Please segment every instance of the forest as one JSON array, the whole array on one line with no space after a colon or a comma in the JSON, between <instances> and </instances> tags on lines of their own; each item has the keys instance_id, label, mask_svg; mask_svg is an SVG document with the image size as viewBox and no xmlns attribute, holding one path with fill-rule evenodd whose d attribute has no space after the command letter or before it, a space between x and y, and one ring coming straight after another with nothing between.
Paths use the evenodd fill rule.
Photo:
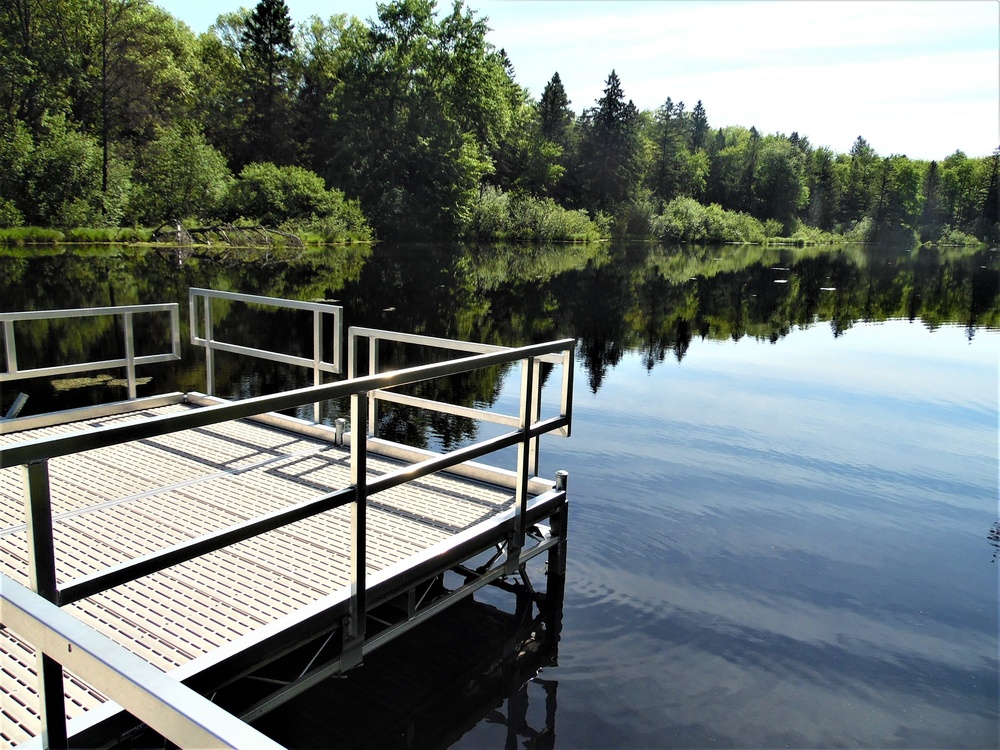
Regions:
<instances>
[{"instance_id":1,"label":"forest","mask_svg":"<svg viewBox=\"0 0 1000 750\"><path fill-rule=\"evenodd\" d=\"M556 70L537 99L517 83L514 62L487 40L489 20L459 0L447 9L430 0L397 0L377 5L377 17L367 21L343 14L293 24L284 0L270 0L222 14L207 32L198 34L149 0L7 0L0 8L0 231L7 237L30 236L29 228L155 228L165 223L203 226L221 222L262 224L333 242L429 238L529 241L588 240L612 236L682 242L761 242L780 237L806 244L842 239L869 242L964 244L1000 241L1000 147L990 156L956 152L931 162L878 154L860 134L847 154L811 144L805 134L761 133L754 126L713 127L702 100L690 106L667 95L656 111L640 110L626 96L626 83L610 70L600 98L576 114Z\"/></svg>"}]
</instances>

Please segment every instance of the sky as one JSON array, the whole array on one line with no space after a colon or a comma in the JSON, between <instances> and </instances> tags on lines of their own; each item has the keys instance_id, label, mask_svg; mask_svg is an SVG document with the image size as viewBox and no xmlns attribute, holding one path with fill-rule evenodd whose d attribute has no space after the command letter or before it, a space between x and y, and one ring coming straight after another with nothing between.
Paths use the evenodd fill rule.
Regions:
<instances>
[{"instance_id":1,"label":"sky","mask_svg":"<svg viewBox=\"0 0 1000 750\"><path fill-rule=\"evenodd\" d=\"M616 70L626 96L641 110L654 110L668 99L685 102L688 111L701 99L713 129L729 125L754 126L762 133L799 133L813 144L846 154L859 134L881 155L902 154L915 159L940 160L960 149L970 156L989 156L1000 144L1000 0L488 0L467 0L466 6L489 18L491 44L506 51L514 66L516 80L536 99L557 71L576 112L592 106L602 94L609 73ZM250 0L153 0L198 33L205 32L219 14L256 4ZM377 18L376 0L286 0L293 22L345 13L367 20ZM451 0L438 0L441 14L451 9Z\"/></svg>"}]
</instances>

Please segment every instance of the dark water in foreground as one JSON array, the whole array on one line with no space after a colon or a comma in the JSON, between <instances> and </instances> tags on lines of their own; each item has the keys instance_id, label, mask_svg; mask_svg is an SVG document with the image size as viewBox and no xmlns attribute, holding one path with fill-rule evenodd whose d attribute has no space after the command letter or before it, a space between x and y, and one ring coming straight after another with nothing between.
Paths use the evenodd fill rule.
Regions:
<instances>
[{"instance_id":1,"label":"dark water in foreground","mask_svg":"<svg viewBox=\"0 0 1000 750\"><path fill-rule=\"evenodd\" d=\"M542 474L569 470L571 507L569 567L558 664L546 667L520 694L529 700L521 747L548 722L554 747L977 747L998 747L998 357L1000 353L1000 253L872 250L557 248L530 258L520 249L463 249L421 246L335 251L318 258L228 264L148 252L0 255L0 304L11 309L183 300L190 285L277 296L341 300L348 323L509 344L566 336L579 337L573 437L542 445ZM307 380L272 367L234 362L221 366L220 392L253 393ZM510 747L502 717L512 706L498 695L498 713L464 729L455 748ZM48 328L18 340L18 354L43 360L90 345ZM186 365L158 369L151 391L205 389L196 353ZM468 400L504 406L517 398L517 378L500 374L495 382L470 384ZM415 429L417 443L460 443L471 427L452 422ZM95 389L56 393L45 383L26 386L36 403L97 400ZM285 323L270 333L255 322L255 334L298 346ZM232 312L232 330L252 327Z\"/></svg>"}]
</instances>

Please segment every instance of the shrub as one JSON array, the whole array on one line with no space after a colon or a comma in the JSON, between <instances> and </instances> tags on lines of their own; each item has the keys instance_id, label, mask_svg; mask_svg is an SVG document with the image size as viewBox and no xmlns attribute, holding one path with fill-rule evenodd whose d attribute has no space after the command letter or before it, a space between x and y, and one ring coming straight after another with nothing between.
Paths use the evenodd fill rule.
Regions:
<instances>
[{"instance_id":1,"label":"shrub","mask_svg":"<svg viewBox=\"0 0 1000 750\"><path fill-rule=\"evenodd\" d=\"M726 242L757 243L765 242L767 237L764 224L748 214L726 210L717 204L703 206L692 198L680 197L668 203L662 214L653 217L649 231L653 237L662 241L722 243Z\"/></svg>"},{"instance_id":2,"label":"shrub","mask_svg":"<svg viewBox=\"0 0 1000 750\"><path fill-rule=\"evenodd\" d=\"M491 240L550 241L587 241L600 239L609 235L584 210L567 210L550 198L540 198L522 193L507 193L493 186L486 186L481 190L479 198L471 207L461 235L467 239Z\"/></svg>"},{"instance_id":3,"label":"shrub","mask_svg":"<svg viewBox=\"0 0 1000 750\"><path fill-rule=\"evenodd\" d=\"M313 217L330 215L336 210L337 194L327 190L324 182L320 176L304 168L293 166L280 167L272 163L253 163L244 167L235 183L230 188L227 198L227 212L232 217L241 216L258 220L264 224L275 226L291 219L308 219Z\"/></svg>"}]
</instances>

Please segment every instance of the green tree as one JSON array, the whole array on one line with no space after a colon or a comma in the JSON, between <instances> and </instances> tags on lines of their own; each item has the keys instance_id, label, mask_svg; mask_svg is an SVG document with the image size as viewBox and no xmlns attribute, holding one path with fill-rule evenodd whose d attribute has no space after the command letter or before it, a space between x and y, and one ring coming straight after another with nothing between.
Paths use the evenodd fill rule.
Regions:
<instances>
[{"instance_id":1,"label":"green tree","mask_svg":"<svg viewBox=\"0 0 1000 750\"><path fill-rule=\"evenodd\" d=\"M985 183L983 205L980 224L978 228L978 236L991 241L1000 240L1000 147L998 147L987 161L984 169Z\"/></svg>"},{"instance_id":2,"label":"green tree","mask_svg":"<svg viewBox=\"0 0 1000 750\"><path fill-rule=\"evenodd\" d=\"M233 178L222 154L206 142L203 135L196 131L185 132L179 125L167 129L143 151L141 160L136 164L133 177L134 187L130 202L130 212L134 221L148 225L157 225L166 220L195 216L202 217L216 216Z\"/></svg>"},{"instance_id":3,"label":"green tree","mask_svg":"<svg viewBox=\"0 0 1000 750\"><path fill-rule=\"evenodd\" d=\"M569 132L575 118L574 114L569 106L571 102L568 97L558 72L555 72L550 80L545 86L537 105L541 134L548 140L564 148L568 146Z\"/></svg>"},{"instance_id":4,"label":"green tree","mask_svg":"<svg viewBox=\"0 0 1000 750\"><path fill-rule=\"evenodd\" d=\"M249 131L247 135L248 147L243 157L248 161L269 160L287 164L294 160L294 146L291 136L291 122L292 106L290 93L293 83L293 26L286 3L282 0L261 0L248 15L240 32L240 55L244 73L245 96L249 110L247 120Z\"/></svg>"},{"instance_id":5,"label":"green tree","mask_svg":"<svg viewBox=\"0 0 1000 750\"><path fill-rule=\"evenodd\" d=\"M246 156L246 133L248 129L248 108L244 92L243 71L240 55L241 35L249 12L243 9L237 12L220 15L211 27L197 38L192 78L197 103L193 114L208 142L225 155L230 165L239 165Z\"/></svg>"},{"instance_id":6,"label":"green tree","mask_svg":"<svg viewBox=\"0 0 1000 750\"><path fill-rule=\"evenodd\" d=\"M436 4L430 0L402 0L378 6L378 16L365 34L354 38L341 76L330 97L332 116L327 136L335 149L322 171L329 181L357 197L383 237L407 232L452 234L463 225L484 177L494 170L492 155L504 141L513 122L519 93L513 90L504 55L486 42L487 24L457 1L452 12L439 22L435 15Z\"/></svg>"},{"instance_id":7,"label":"green tree","mask_svg":"<svg viewBox=\"0 0 1000 750\"><path fill-rule=\"evenodd\" d=\"M781 223L786 235L790 235L800 209L807 205L809 193L805 171L805 156L797 144L781 135L771 135L762 139L755 164L752 215L761 220L773 219Z\"/></svg>"},{"instance_id":8,"label":"green tree","mask_svg":"<svg viewBox=\"0 0 1000 750\"><path fill-rule=\"evenodd\" d=\"M878 241L913 241L920 214L920 198L921 174L917 165L904 156L895 155L883 158L877 173L872 213L872 230L871 239Z\"/></svg>"},{"instance_id":9,"label":"green tree","mask_svg":"<svg viewBox=\"0 0 1000 750\"><path fill-rule=\"evenodd\" d=\"M301 62L300 83L295 101L295 122L302 163L314 171L321 171L334 152L332 145L326 136L330 121L334 114L331 97L337 85L341 82L350 51L358 48L357 39L366 33L366 28L358 18L339 13L325 21L315 15L297 29L295 42Z\"/></svg>"},{"instance_id":10,"label":"green tree","mask_svg":"<svg viewBox=\"0 0 1000 750\"><path fill-rule=\"evenodd\" d=\"M839 191L837 185L835 165L835 155L832 150L826 147L820 147L811 152L809 159L810 168L809 175L809 205L807 217L809 223L826 231L832 231L838 214Z\"/></svg>"},{"instance_id":11,"label":"green tree","mask_svg":"<svg viewBox=\"0 0 1000 750\"><path fill-rule=\"evenodd\" d=\"M858 222L866 215L871 205L873 184L875 179L878 156L864 138L858 136L849 153L850 159L842 198L840 202L840 219L846 226Z\"/></svg>"},{"instance_id":12,"label":"green tree","mask_svg":"<svg viewBox=\"0 0 1000 750\"><path fill-rule=\"evenodd\" d=\"M941 173L937 161L931 161L926 170L924 175L922 191L923 195L923 203L921 212L919 233L921 242L935 241L939 239L942 233L944 225L941 190Z\"/></svg>"},{"instance_id":13,"label":"green tree","mask_svg":"<svg viewBox=\"0 0 1000 750\"><path fill-rule=\"evenodd\" d=\"M710 129L706 111L701 100L698 100L694 108L691 113L691 134L690 143L692 151L705 147Z\"/></svg>"},{"instance_id":14,"label":"green tree","mask_svg":"<svg viewBox=\"0 0 1000 750\"><path fill-rule=\"evenodd\" d=\"M620 79L613 70L606 81L604 94L582 118L581 163L586 207L590 209L613 212L629 200L641 184L642 172L642 144L639 131L639 112L631 100L626 102Z\"/></svg>"}]
</instances>

